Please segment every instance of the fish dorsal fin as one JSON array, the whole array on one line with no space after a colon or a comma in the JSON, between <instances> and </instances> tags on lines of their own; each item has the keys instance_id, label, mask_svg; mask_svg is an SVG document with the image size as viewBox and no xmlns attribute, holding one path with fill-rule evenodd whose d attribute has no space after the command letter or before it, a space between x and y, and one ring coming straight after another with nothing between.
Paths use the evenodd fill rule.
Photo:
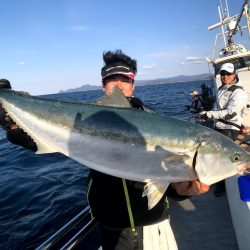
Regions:
<instances>
[{"instance_id":1,"label":"fish dorsal fin","mask_svg":"<svg viewBox=\"0 0 250 250\"><path fill-rule=\"evenodd\" d=\"M96 101L98 102L94 103L97 105L105 106L118 107L127 108L131 108L131 105L118 86L115 86L112 91L111 93L107 94L102 98Z\"/></svg>"}]
</instances>

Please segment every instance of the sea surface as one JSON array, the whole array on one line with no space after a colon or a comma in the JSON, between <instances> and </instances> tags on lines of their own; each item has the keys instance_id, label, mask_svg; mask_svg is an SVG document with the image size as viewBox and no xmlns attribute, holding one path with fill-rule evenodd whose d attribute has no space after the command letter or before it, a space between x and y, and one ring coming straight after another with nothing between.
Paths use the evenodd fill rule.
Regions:
<instances>
[{"instance_id":1,"label":"sea surface","mask_svg":"<svg viewBox=\"0 0 250 250\"><path fill-rule=\"evenodd\" d=\"M0 250L10 249L12 250L19 249L34 249L42 243L83 209L87 204L85 193L86 186L89 169L86 167L60 154L49 154L37 155L30 151L9 143L5 136L5 132L0 127ZM180 119L188 119L191 115L186 109L186 105L191 105L191 98L190 93L194 90L201 92L200 84L205 83L210 86L212 81L201 81L197 82L186 82L136 87L135 96L139 97L147 106L159 113ZM89 102L95 100L103 95L102 91L87 91L83 92L79 92L49 95L45 98L57 99L78 102Z\"/></svg>"}]
</instances>

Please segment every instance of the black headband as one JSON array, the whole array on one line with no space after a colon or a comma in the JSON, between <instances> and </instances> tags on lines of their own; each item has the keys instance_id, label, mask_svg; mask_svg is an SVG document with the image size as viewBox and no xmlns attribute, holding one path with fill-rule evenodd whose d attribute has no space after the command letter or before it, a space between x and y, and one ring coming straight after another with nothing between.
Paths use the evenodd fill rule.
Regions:
<instances>
[{"instance_id":1,"label":"black headband","mask_svg":"<svg viewBox=\"0 0 250 250\"><path fill-rule=\"evenodd\" d=\"M135 75L132 69L127 66L119 65L115 65L117 66L113 66L105 67L103 68L101 73L102 77L102 79L104 79L112 75L114 75L118 74L123 75L129 78L134 80Z\"/></svg>"}]
</instances>

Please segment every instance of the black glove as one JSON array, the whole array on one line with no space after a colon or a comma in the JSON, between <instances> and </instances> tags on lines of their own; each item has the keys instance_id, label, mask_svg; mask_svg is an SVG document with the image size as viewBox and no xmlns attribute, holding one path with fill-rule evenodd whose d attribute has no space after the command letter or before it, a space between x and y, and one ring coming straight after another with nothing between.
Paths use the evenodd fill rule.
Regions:
<instances>
[{"instance_id":1,"label":"black glove","mask_svg":"<svg viewBox=\"0 0 250 250\"><path fill-rule=\"evenodd\" d=\"M6 136L9 141L14 144L21 146L25 148L33 151L37 151L37 146L36 144L31 137L15 124L11 118L7 115L6 114L5 110L3 109L1 103L0 105L0 124L5 131L6 129Z\"/></svg>"},{"instance_id":2,"label":"black glove","mask_svg":"<svg viewBox=\"0 0 250 250\"><path fill-rule=\"evenodd\" d=\"M4 130L10 129L12 125L16 125L15 124L7 114L0 103L0 127L1 125Z\"/></svg>"},{"instance_id":3,"label":"black glove","mask_svg":"<svg viewBox=\"0 0 250 250\"><path fill-rule=\"evenodd\" d=\"M12 143L23 147L29 149L33 151L37 151L37 146L30 136L17 126L15 122L8 116L1 103L0 104L0 125L6 132L7 139ZM0 79L0 89L11 89L11 85L9 81L5 79ZM20 93L24 95L29 95L28 93L24 92Z\"/></svg>"},{"instance_id":4,"label":"black glove","mask_svg":"<svg viewBox=\"0 0 250 250\"><path fill-rule=\"evenodd\" d=\"M34 151L35 153L38 149L36 144L30 136L21 129L21 128L18 127L14 129L8 129L6 134L7 138L11 143L21 146L25 148Z\"/></svg>"},{"instance_id":5,"label":"black glove","mask_svg":"<svg viewBox=\"0 0 250 250\"><path fill-rule=\"evenodd\" d=\"M6 79L0 79L0 89L11 89L11 85L10 82Z\"/></svg>"},{"instance_id":6,"label":"black glove","mask_svg":"<svg viewBox=\"0 0 250 250\"><path fill-rule=\"evenodd\" d=\"M203 115L202 113L199 117L200 119L207 120L208 118L207 114L205 112Z\"/></svg>"},{"instance_id":7,"label":"black glove","mask_svg":"<svg viewBox=\"0 0 250 250\"><path fill-rule=\"evenodd\" d=\"M3 108L1 102L0 105L0 124L3 128L4 129L6 130L12 126L10 125L14 125L15 124L7 115L4 109ZM11 89L11 86L10 82L6 79L0 79L0 89Z\"/></svg>"}]
</instances>

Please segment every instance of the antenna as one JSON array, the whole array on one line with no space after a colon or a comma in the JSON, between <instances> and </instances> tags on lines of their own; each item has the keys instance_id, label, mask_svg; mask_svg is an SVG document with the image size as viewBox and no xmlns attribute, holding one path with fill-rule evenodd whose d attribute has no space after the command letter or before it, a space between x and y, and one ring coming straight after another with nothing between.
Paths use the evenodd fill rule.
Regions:
<instances>
[{"instance_id":1,"label":"antenna","mask_svg":"<svg viewBox=\"0 0 250 250\"><path fill-rule=\"evenodd\" d=\"M226 9L228 17L229 16L230 16L228 5L228 4L227 0L225 0Z\"/></svg>"},{"instance_id":2,"label":"antenna","mask_svg":"<svg viewBox=\"0 0 250 250\"><path fill-rule=\"evenodd\" d=\"M224 27L225 26L221 25L222 32L224 43L225 48L227 44L226 45L226 40L225 36ZM221 23L222 23L222 19L221 8L219 5L217 5L219 14L220 22Z\"/></svg>"},{"instance_id":3,"label":"antenna","mask_svg":"<svg viewBox=\"0 0 250 250\"><path fill-rule=\"evenodd\" d=\"M247 21L248 35L250 40L250 21L249 10L249 6L247 1L245 5L245 7L244 5L246 19Z\"/></svg>"}]
</instances>

